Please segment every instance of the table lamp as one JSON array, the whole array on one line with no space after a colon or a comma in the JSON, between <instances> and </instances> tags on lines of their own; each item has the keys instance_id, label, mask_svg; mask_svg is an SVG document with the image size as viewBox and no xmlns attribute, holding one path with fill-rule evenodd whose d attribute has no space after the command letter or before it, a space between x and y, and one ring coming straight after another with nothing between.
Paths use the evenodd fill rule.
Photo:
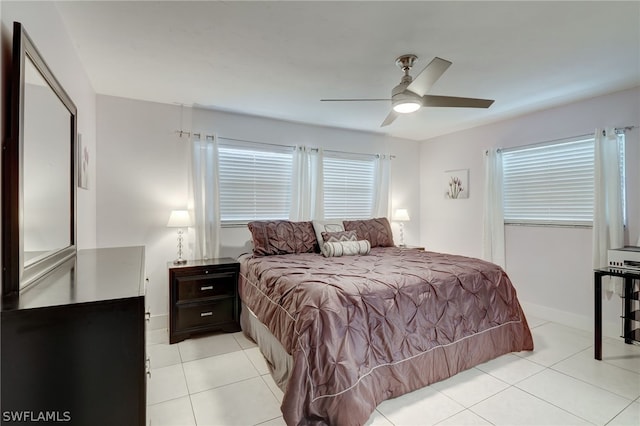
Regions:
<instances>
[{"instance_id":1,"label":"table lamp","mask_svg":"<svg viewBox=\"0 0 640 426\"><path fill-rule=\"evenodd\" d=\"M186 210L173 210L170 215L167 225L169 227L178 228L178 258L172 262L176 265L186 264L187 260L182 258L183 233L183 229L188 227L191 223L189 212Z\"/></svg>"},{"instance_id":2,"label":"table lamp","mask_svg":"<svg viewBox=\"0 0 640 426\"><path fill-rule=\"evenodd\" d=\"M400 222L400 247L405 247L404 238L404 222L410 221L410 217L409 217L407 209L396 209L394 213L393 220Z\"/></svg>"}]
</instances>

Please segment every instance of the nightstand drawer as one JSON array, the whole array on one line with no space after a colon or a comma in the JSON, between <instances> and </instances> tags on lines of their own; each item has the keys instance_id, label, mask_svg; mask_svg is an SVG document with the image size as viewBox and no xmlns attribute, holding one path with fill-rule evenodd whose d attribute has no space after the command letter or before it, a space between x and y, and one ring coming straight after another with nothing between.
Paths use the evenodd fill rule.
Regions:
<instances>
[{"instance_id":1,"label":"nightstand drawer","mask_svg":"<svg viewBox=\"0 0 640 426\"><path fill-rule=\"evenodd\" d=\"M219 296L234 296L236 292L236 282L237 280L235 272L216 272L203 275L195 275L177 276L176 278L178 289L177 301L181 301Z\"/></svg>"},{"instance_id":2,"label":"nightstand drawer","mask_svg":"<svg viewBox=\"0 0 640 426\"><path fill-rule=\"evenodd\" d=\"M179 307L176 311L177 328L182 329L226 323L234 321L234 298L228 298L205 304L186 306Z\"/></svg>"}]
</instances>

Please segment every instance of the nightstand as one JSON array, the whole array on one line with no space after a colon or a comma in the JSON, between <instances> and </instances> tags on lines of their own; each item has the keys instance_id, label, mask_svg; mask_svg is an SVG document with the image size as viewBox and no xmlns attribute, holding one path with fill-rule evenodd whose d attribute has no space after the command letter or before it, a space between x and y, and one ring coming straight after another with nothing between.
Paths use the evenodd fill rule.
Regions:
<instances>
[{"instance_id":1,"label":"nightstand","mask_svg":"<svg viewBox=\"0 0 640 426\"><path fill-rule=\"evenodd\" d=\"M211 259L190 261L182 265L169 264L170 306L170 344L176 343L197 334L215 331L235 332L240 331L239 320L239 301L237 287L239 272L239 263L231 258Z\"/></svg>"}]
</instances>

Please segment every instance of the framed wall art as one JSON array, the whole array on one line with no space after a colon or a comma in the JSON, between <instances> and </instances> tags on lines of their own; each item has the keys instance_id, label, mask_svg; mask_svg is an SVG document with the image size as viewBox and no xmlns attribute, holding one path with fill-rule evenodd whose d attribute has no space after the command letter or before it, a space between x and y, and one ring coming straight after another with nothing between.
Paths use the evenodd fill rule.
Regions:
<instances>
[{"instance_id":1,"label":"framed wall art","mask_svg":"<svg viewBox=\"0 0 640 426\"><path fill-rule=\"evenodd\" d=\"M459 170L453 170L445 171L445 198L450 199L464 199L469 198L469 169L461 169Z\"/></svg>"}]
</instances>

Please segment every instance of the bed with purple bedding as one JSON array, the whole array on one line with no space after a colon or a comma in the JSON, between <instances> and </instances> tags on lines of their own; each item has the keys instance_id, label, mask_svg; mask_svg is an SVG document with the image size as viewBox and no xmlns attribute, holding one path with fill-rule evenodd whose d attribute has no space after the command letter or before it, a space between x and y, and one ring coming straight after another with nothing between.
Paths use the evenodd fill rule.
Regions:
<instances>
[{"instance_id":1,"label":"bed with purple bedding","mask_svg":"<svg viewBox=\"0 0 640 426\"><path fill-rule=\"evenodd\" d=\"M512 283L504 271L497 265L474 258L373 244L368 254L327 258L314 250L295 246L313 244L308 235L293 238L290 234L285 240L294 253L265 255L254 249L254 253L241 256L240 296L246 309L266 327L291 357L292 362L281 408L288 425L318 424L353 425L365 423L379 403L441 380L506 353L533 349L532 337ZM253 229L254 245L259 239Z\"/></svg>"}]
</instances>

